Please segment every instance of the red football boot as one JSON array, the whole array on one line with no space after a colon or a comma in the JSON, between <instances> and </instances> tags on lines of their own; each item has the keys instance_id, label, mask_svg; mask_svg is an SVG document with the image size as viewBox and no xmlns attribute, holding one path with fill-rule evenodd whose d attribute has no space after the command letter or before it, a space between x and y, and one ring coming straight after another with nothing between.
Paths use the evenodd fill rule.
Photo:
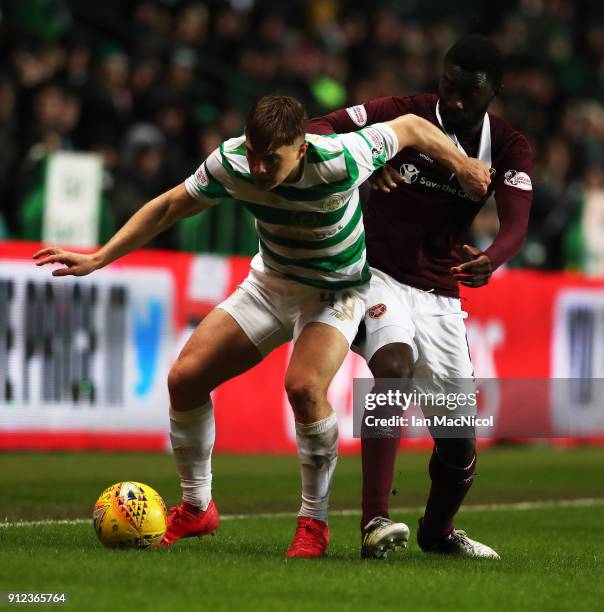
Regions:
<instances>
[{"instance_id":1,"label":"red football boot","mask_svg":"<svg viewBox=\"0 0 604 612\"><path fill-rule=\"evenodd\" d=\"M291 546L285 554L286 557L309 558L319 557L324 555L329 543L329 527L325 522L305 516L299 516L296 531Z\"/></svg>"},{"instance_id":2,"label":"red football boot","mask_svg":"<svg viewBox=\"0 0 604 612\"><path fill-rule=\"evenodd\" d=\"M183 502L170 510L166 532L160 543L160 546L170 546L179 539L189 537L201 537L208 534L213 534L219 528L220 522L220 518L217 508L212 500L205 511Z\"/></svg>"}]
</instances>

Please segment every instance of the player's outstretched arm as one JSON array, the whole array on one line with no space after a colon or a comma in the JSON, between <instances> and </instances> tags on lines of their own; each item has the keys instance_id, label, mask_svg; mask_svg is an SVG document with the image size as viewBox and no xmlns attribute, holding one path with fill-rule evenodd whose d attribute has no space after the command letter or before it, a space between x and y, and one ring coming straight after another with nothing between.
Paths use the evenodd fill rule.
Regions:
<instances>
[{"instance_id":1,"label":"player's outstretched arm","mask_svg":"<svg viewBox=\"0 0 604 612\"><path fill-rule=\"evenodd\" d=\"M122 256L142 246L179 220L197 214L210 205L192 198L187 192L183 183L150 201L140 208L107 243L94 253L84 254L70 251L57 247L44 248L33 255L37 266L53 263L58 263L64 266L53 271L53 276L83 276L103 267Z\"/></svg>"},{"instance_id":2,"label":"player's outstretched arm","mask_svg":"<svg viewBox=\"0 0 604 612\"><path fill-rule=\"evenodd\" d=\"M395 131L398 138L400 150L406 147L412 147L440 161L456 175L462 187L472 199L480 199L486 195L491 179L490 170L486 164L473 158L468 157L458 149L448 136L427 120L412 114L406 114L386 123Z\"/></svg>"}]
</instances>

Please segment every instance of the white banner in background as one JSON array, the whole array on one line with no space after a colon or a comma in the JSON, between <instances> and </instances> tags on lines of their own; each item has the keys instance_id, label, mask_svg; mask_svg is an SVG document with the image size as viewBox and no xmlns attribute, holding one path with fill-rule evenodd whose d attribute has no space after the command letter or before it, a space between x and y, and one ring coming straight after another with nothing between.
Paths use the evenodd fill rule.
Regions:
<instances>
[{"instance_id":1,"label":"white banner in background","mask_svg":"<svg viewBox=\"0 0 604 612\"><path fill-rule=\"evenodd\" d=\"M567 289L560 292L555 302L552 341L552 378L561 380L552 386L551 403L552 423L562 431L570 431L570 435L586 435L590 432L604 430L604 411L602 407L602 396L604 373L604 289ZM564 379L573 379L570 383Z\"/></svg>"},{"instance_id":2,"label":"white banner in background","mask_svg":"<svg viewBox=\"0 0 604 612\"><path fill-rule=\"evenodd\" d=\"M168 422L168 398L166 377L176 351L173 318L175 291L170 271L155 268L124 267L101 270L90 276L81 278L67 277L58 279L51 276L49 268L36 268L29 263L2 261L0 265L0 283L3 287L0 320L0 336L11 340L0 344L0 431L36 430L59 431L166 431Z\"/></svg>"},{"instance_id":3,"label":"white banner in background","mask_svg":"<svg viewBox=\"0 0 604 612\"><path fill-rule=\"evenodd\" d=\"M99 241L100 196L102 184L102 164L100 156L93 154L60 152L52 155L48 162L46 178L44 212L42 238L45 243L56 243L84 248L95 247Z\"/></svg>"}]
</instances>

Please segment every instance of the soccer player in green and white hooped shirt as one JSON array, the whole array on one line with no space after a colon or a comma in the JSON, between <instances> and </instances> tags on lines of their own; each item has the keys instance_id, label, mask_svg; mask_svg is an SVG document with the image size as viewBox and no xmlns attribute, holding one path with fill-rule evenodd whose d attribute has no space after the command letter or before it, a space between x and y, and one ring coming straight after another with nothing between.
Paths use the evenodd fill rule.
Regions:
<instances>
[{"instance_id":1,"label":"soccer player in green and white hooped shirt","mask_svg":"<svg viewBox=\"0 0 604 612\"><path fill-rule=\"evenodd\" d=\"M219 515L211 495L211 456L214 440L214 418L210 394L219 384L250 369L274 348L292 339L295 343L284 384L294 412L302 481L302 502L293 543L286 554L293 557L322 556L330 540L327 522L328 500L337 457L337 421L326 396L330 382L344 360L364 313L369 276L365 253L364 233L357 187L403 147L411 146L445 163L456 174L466 191L478 198L486 192L489 182L488 167L462 154L437 127L411 114L345 135L317 136L305 134L307 115L301 104L291 97L269 96L260 99L247 117L245 135L225 142L183 183L145 204L106 244L93 254L80 254L49 246L34 255L38 265L60 262L64 266L53 271L53 276L86 275L143 245L178 220L199 213L229 195L243 202L256 216L261 248L244 283L198 325L169 373L170 413L170 435L183 495L182 503L171 510L163 545L170 545L182 537L212 533L219 527Z\"/></svg>"}]
</instances>

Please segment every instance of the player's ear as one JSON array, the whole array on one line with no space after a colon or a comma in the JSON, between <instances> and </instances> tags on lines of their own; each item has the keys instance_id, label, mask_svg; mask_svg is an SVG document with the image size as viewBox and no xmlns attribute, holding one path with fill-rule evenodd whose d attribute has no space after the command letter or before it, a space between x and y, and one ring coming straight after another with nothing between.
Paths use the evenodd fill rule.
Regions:
<instances>
[{"instance_id":1,"label":"player's ear","mask_svg":"<svg viewBox=\"0 0 604 612\"><path fill-rule=\"evenodd\" d=\"M305 142L301 144L298 151L298 158L302 158L306 153L306 150L307 152L309 146L308 143Z\"/></svg>"}]
</instances>

